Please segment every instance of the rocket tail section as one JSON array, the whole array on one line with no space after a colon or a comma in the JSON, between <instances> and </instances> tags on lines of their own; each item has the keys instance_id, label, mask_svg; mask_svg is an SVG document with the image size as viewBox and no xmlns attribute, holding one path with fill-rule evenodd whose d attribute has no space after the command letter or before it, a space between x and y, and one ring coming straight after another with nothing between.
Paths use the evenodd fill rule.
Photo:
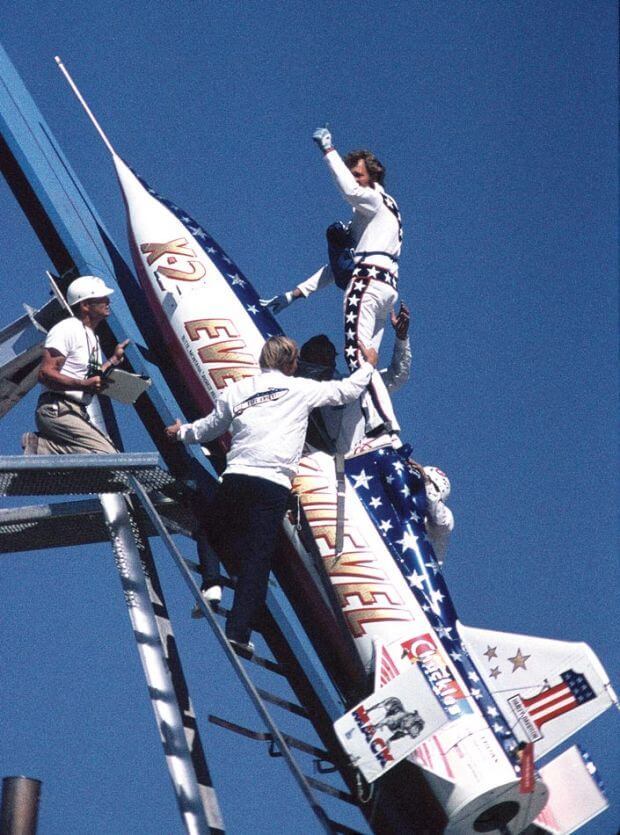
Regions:
<instances>
[{"instance_id":1,"label":"rocket tail section","mask_svg":"<svg viewBox=\"0 0 620 835\"><path fill-rule=\"evenodd\" d=\"M617 701L606 672L596 655L586 643L569 642L473 628L459 624L459 633L479 673L518 739L524 742L534 742L535 759L542 757Z\"/></svg>"},{"instance_id":2,"label":"rocket tail section","mask_svg":"<svg viewBox=\"0 0 620 835\"><path fill-rule=\"evenodd\" d=\"M549 790L549 797L546 805L534 822L536 828L552 835L567 835L576 831L608 808L609 804L596 767L587 753L576 744L541 768L541 776Z\"/></svg>"}]
</instances>

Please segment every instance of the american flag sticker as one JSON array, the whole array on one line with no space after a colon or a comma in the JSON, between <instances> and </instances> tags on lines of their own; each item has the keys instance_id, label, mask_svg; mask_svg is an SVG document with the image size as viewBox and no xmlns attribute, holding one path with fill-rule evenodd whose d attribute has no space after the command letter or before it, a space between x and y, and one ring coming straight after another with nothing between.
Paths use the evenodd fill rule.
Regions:
<instances>
[{"instance_id":1,"label":"american flag sticker","mask_svg":"<svg viewBox=\"0 0 620 835\"><path fill-rule=\"evenodd\" d=\"M510 697L508 701L518 721L525 732L528 739L533 742L540 740L543 736L541 729L544 724L566 713L595 698L596 694L583 674L577 673L571 669L561 674L562 681L553 687L548 687L539 694L530 698L525 698L518 694Z\"/></svg>"}]
</instances>

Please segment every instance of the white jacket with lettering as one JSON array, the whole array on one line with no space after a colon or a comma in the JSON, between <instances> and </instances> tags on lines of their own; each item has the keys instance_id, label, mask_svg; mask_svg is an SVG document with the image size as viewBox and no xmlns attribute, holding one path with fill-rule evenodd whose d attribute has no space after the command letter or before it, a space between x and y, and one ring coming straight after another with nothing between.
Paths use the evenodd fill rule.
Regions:
<instances>
[{"instance_id":1,"label":"white jacket with lettering","mask_svg":"<svg viewBox=\"0 0 620 835\"><path fill-rule=\"evenodd\" d=\"M227 456L226 474L243 474L266 479L290 488L303 449L309 414L313 408L329 405L336 406L348 403L360 397L369 381L373 370L372 364L364 362L351 376L340 381L319 382L304 378L287 376L279 371L265 370L256 376L238 381L225 389L217 400L213 412L205 418L181 426L176 438L186 444L205 443L218 437L230 429L232 436L231 448Z\"/></svg>"},{"instance_id":2,"label":"white jacket with lettering","mask_svg":"<svg viewBox=\"0 0 620 835\"><path fill-rule=\"evenodd\" d=\"M380 184L375 183L373 188L360 186L336 150L332 150L323 157L329 168L343 197L353 208L351 231L355 245L354 264L369 263L387 270L398 277L398 258L400 254L402 237L400 222L398 218L396 205ZM333 282L334 278L330 265L326 265L297 286L305 296Z\"/></svg>"}]
</instances>

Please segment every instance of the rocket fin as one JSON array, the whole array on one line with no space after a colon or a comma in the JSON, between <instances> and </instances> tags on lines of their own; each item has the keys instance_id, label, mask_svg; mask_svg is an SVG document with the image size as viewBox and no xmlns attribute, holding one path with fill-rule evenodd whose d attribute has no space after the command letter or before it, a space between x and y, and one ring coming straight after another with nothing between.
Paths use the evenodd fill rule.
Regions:
<instances>
[{"instance_id":1,"label":"rocket fin","mask_svg":"<svg viewBox=\"0 0 620 835\"><path fill-rule=\"evenodd\" d=\"M459 625L459 633L479 673L519 739L534 742L535 759L539 759L617 701L607 673L595 654L586 643L568 642L474 628Z\"/></svg>"},{"instance_id":2,"label":"rocket fin","mask_svg":"<svg viewBox=\"0 0 620 835\"><path fill-rule=\"evenodd\" d=\"M558 835L567 835L576 831L606 809L609 805L595 767L588 754L578 746L572 746L540 769L541 776L549 790L549 798L546 805L531 827L536 832L542 831Z\"/></svg>"}]
</instances>

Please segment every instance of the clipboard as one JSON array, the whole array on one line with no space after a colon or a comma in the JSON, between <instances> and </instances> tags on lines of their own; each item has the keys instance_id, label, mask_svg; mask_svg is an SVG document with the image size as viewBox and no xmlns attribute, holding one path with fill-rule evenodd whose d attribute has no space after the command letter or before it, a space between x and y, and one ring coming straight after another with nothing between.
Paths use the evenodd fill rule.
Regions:
<instances>
[{"instance_id":1,"label":"clipboard","mask_svg":"<svg viewBox=\"0 0 620 835\"><path fill-rule=\"evenodd\" d=\"M135 403L139 396L151 386L151 379L145 376L121 370L115 367L111 367L103 376L103 381L105 385L99 393L99 396L103 395L122 403L129 404Z\"/></svg>"}]
</instances>

